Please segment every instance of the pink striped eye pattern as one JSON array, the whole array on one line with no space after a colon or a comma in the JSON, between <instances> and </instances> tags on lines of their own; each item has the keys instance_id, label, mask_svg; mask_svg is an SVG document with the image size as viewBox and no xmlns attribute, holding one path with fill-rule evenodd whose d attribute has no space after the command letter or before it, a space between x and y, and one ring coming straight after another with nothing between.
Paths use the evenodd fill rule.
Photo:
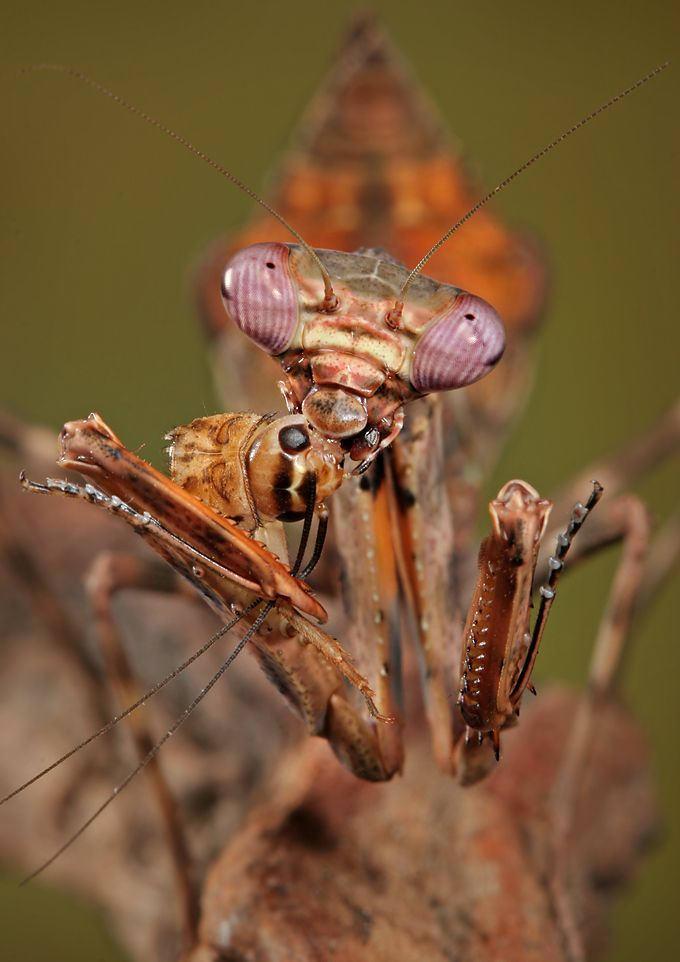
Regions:
<instances>
[{"instance_id":1,"label":"pink striped eye pattern","mask_svg":"<svg viewBox=\"0 0 680 962\"><path fill-rule=\"evenodd\" d=\"M497 313L487 302L471 294L462 293L455 298L450 308L427 329L416 346L411 368L410 379L415 390L421 393L459 388L471 384L489 373L502 356L505 346L505 335L503 325Z\"/></svg>"},{"instance_id":2,"label":"pink striped eye pattern","mask_svg":"<svg viewBox=\"0 0 680 962\"><path fill-rule=\"evenodd\" d=\"M290 251L288 245L277 243L262 243L250 246L236 253L227 264L222 278L222 298L227 313L240 329L260 347L270 354L277 355L283 352L292 339L298 320L298 301L297 290L289 270Z\"/></svg>"}]
</instances>

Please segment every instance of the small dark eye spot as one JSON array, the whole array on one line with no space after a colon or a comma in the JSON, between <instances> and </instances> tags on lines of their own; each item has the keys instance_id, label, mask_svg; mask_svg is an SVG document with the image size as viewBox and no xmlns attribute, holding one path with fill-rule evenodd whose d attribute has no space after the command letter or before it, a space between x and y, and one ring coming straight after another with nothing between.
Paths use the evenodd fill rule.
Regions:
<instances>
[{"instance_id":1,"label":"small dark eye spot","mask_svg":"<svg viewBox=\"0 0 680 962\"><path fill-rule=\"evenodd\" d=\"M465 319L469 320L473 320L475 319L475 315L470 313L468 313L464 315Z\"/></svg>"},{"instance_id":2,"label":"small dark eye spot","mask_svg":"<svg viewBox=\"0 0 680 962\"><path fill-rule=\"evenodd\" d=\"M272 270L275 269L275 264L271 262L267 262L266 265L267 268Z\"/></svg>"},{"instance_id":3,"label":"small dark eye spot","mask_svg":"<svg viewBox=\"0 0 680 962\"><path fill-rule=\"evenodd\" d=\"M293 455L305 450L310 447L310 442L309 437L305 430L294 425L290 425L283 428L279 431L279 442L283 451L288 454Z\"/></svg>"}]
</instances>

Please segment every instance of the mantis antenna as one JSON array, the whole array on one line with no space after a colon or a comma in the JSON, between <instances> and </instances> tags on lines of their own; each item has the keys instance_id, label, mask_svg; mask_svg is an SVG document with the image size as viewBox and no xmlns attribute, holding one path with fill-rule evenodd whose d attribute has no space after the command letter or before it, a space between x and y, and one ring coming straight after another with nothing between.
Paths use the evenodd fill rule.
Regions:
<instances>
[{"instance_id":1,"label":"mantis antenna","mask_svg":"<svg viewBox=\"0 0 680 962\"><path fill-rule=\"evenodd\" d=\"M330 275L315 251L304 239L295 228L288 223L277 211L220 163L214 160L188 140L166 125L81 71L65 65L55 64L36 64L26 68L21 72L44 71L51 71L67 75L77 80L114 101L114 102L175 141L218 173L227 179L257 203L284 226L312 258L318 267L324 283L324 298L320 310L330 313L336 309L338 301L332 286Z\"/></svg>"},{"instance_id":2,"label":"mantis antenna","mask_svg":"<svg viewBox=\"0 0 680 962\"><path fill-rule=\"evenodd\" d=\"M669 62L665 62L601 105L567 129L523 163L485 195L443 234L441 238L433 245L410 272L401 290L399 298L389 313L391 323L398 322L401 316L405 299L412 282L431 258L448 240L456 232L496 195L504 189L525 171L573 134L601 114L658 75L669 66Z\"/></svg>"}]
</instances>

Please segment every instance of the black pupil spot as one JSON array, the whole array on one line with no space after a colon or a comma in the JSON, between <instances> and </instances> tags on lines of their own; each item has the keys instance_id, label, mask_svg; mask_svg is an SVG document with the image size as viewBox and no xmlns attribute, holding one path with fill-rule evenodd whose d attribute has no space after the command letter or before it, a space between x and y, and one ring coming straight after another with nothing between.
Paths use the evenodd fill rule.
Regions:
<instances>
[{"instance_id":1,"label":"black pupil spot","mask_svg":"<svg viewBox=\"0 0 680 962\"><path fill-rule=\"evenodd\" d=\"M468 313L469 314L464 315L465 319L469 320L473 320L475 319L475 315Z\"/></svg>"},{"instance_id":2,"label":"black pupil spot","mask_svg":"<svg viewBox=\"0 0 680 962\"><path fill-rule=\"evenodd\" d=\"M281 429L279 433L279 442L283 450L289 454L295 454L307 449L310 444L308 434L302 429L295 426L288 426Z\"/></svg>"},{"instance_id":3,"label":"black pupil spot","mask_svg":"<svg viewBox=\"0 0 680 962\"><path fill-rule=\"evenodd\" d=\"M272 270L275 269L275 264L271 262L267 262L266 265L267 268Z\"/></svg>"}]
</instances>

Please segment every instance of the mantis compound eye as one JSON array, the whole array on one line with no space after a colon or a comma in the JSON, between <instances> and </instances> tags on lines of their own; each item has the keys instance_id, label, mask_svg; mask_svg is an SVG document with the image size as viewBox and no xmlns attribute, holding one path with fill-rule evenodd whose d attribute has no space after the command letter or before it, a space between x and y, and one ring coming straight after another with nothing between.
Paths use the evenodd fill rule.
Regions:
<instances>
[{"instance_id":1,"label":"mantis compound eye","mask_svg":"<svg viewBox=\"0 0 680 962\"><path fill-rule=\"evenodd\" d=\"M237 326L260 347L269 354L277 355L283 352L291 340L298 322L298 293L289 268L290 249L287 245L279 243L263 243L250 246L236 253L226 265L222 281L222 296L226 311Z\"/></svg>"},{"instance_id":2,"label":"mantis compound eye","mask_svg":"<svg viewBox=\"0 0 680 962\"><path fill-rule=\"evenodd\" d=\"M467 293L462 293L457 296L448 310L428 327L416 345L410 376L413 387L420 393L459 388L473 383L489 373L502 356L505 346L505 335L503 325L496 311L483 299Z\"/></svg>"}]
</instances>

